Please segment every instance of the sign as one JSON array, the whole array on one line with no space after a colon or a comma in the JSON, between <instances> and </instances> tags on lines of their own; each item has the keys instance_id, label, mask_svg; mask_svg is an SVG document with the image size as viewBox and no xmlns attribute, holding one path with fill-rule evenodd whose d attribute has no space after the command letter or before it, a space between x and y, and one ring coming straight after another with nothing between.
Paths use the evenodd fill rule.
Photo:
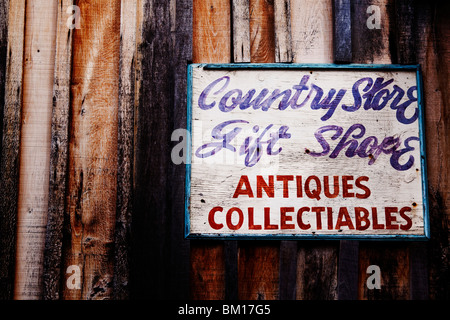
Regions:
<instances>
[{"instance_id":1,"label":"sign","mask_svg":"<svg viewBox=\"0 0 450 320\"><path fill-rule=\"evenodd\" d=\"M224 64L192 64L188 71L188 129L191 133L186 176L186 234L187 238L246 239L294 239L298 238L337 239L425 239L429 237L423 128L423 113L420 70L418 66L374 65Z\"/></svg>"}]
</instances>

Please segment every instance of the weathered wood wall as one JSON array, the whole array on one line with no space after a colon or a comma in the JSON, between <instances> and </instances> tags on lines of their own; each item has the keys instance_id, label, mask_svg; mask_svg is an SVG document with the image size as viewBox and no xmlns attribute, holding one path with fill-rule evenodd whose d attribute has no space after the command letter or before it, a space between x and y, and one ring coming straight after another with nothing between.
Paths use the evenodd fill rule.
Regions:
<instances>
[{"instance_id":1,"label":"weathered wood wall","mask_svg":"<svg viewBox=\"0 0 450 320\"><path fill-rule=\"evenodd\" d=\"M444 0L144 0L87 1L58 0L50 6L19 0L0 0L0 119L2 124L0 170L0 299L7 299L283 299L448 299L450 290L449 252L450 186L449 166L450 148L450 72L450 5ZM191 62L362 63L421 64L424 80L428 179L431 228L431 239L426 242L286 241L188 241L184 239L184 193L185 167L172 162L171 153L174 146L187 138L172 134L177 129L186 128L186 66ZM382 289L368 289L366 269L371 265L380 266ZM80 9L80 29L68 27L73 5ZM374 20L375 9L367 10L372 5L379 9L379 21Z\"/></svg>"}]
</instances>

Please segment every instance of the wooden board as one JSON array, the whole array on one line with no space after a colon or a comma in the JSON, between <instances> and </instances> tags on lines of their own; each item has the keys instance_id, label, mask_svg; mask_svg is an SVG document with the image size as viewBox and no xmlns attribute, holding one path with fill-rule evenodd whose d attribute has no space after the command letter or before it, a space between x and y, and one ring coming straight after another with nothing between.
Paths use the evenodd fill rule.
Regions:
<instances>
[{"instance_id":1,"label":"wooden board","mask_svg":"<svg viewBox=\"0 0 450 320\"><path fill-rule=\"evenodd\" d=\"M292 42L294 62L299 63L331 63L334 61L333 52L333 34L332 3L328 1L302 0L291 0L291 20Z\"/></svg>"},{"instance_id":2,"label":"wooden board","mask_svg":"<svg viewBox=\"0 0 450 320\"><path fill-rule=\"evenodd\" d=\"M249 18L250 20L249 7L249 0L233 0L232 4L233 44L233 62L250 62L250 25Z\"/></svg>"},{"instance_id":3,"label":"wooden board","mask_svg":"<svg viewBox=\"0 0 450 320\"><path fill-rule=\"evenodd\" d=\"M42 269L47 221L48 201L50 152L51 142L52 94L54 70L57 7L55 1L43 1L38 3L28 1L26 9L24 81L23 90L22 120L20 154L20 167L17 236L15 299L40 299L42 294Z\"/></svg>"},{"instance_id":4,"label":"wooden board","mask_svg":"<svg viewBox=\"0 0 450 320\"><path fill-rule=\"evenodd\" d=\"M19 184L19 161L20 139L21 113L23 82L23 71L25 16L25 1L7 1L4 5L9 5L8 14L8 36L6 68L5 103L3 107L2 140L2 145L0 163L0 203L0 232L1 236L0 255L0 281L1 285L0 294L3 299L13 299L14 277L17 215Z\"/></svg>"},{"instance_id":5,"label":"wooden board","mask_svg":"<svg viewBox=\"0 0 450 320\"><path fill-rule=\"evenodd\" d=\"M115 232L114 292L114 299L126 299L130 297L129 272L131 264L131 245L128 240L131 239L132 211L133 207L132 188L132 179L134 127L135 92L135 70L136 50L137 20L138 0L123 0L121 3L121 23L120 32L121 36L120 51L120 66L118 116L118 151L117 194L117 207Z\"/></svg>"},{"instance_id":6,"label":"wooden board","mask_svg":"<svg viewBox=\"0 0 450 320\"><path fill-rule=\"evenodd\" d=\"M221 0L211 0L205 1L193 0L193 62L216 62L218 63L231 61L231 50L230 41L231 29L230 18L231 10L229 1ZM223 243L207 243L191 242L191 271L190 275L191 287L191 298L196 299L225 299L225 271L224 248Z\"/></svg>"},{"instance_id":7,"label":"wooden board","mask_svg":"<svg viewBox=\"0 0 450 320\"><path fill-rule=\"evenodd\" d=\"M73 0L59 0L57 5L56 38L56 44L54 80L52 93L53 95L51 140L49 180L48 211L43 269L43 299L53 300L60 298L60 282L62 278L61 262L64 220L65 198L67 179L68 145L71 70L72 52L72 41L73 31L67 27L67 7L73 5Z\"/></svg>"},{"instance_id":8,"label":"wooden board","mask_svg":"<svg viewBox=\"0 0 450 320\"><path fill-rule=\"evenodd\" d=\"M293 0L291 3L291 22L293 62L298 63L333 63L332 26L332 3L329 1L317 1ZM296 299L314 299L320 295L323 299L335 299L337 296L336 292L337 276L337 267L338 243L334 242L326 242L313 247L309 246L304 243L298 243L296 279ZM328 284L323 286L321 281L308 284L311 278L324 279ZM303 257L320 257L317 259L310 259L307 266ZM330 265L323 265L322 260L330 261Z\"/></svg>"},{"instance_id":9,"label":"wooden board","mask_svg":"<svg viewBox=\"0 0 450 320\"><path fill-rule=\"evenodd\" d=\"M408 281L409 269L408 244L377 243L361 242L359 245L359 268L358 299L391 299L395 297L398 299L407 299L409 295L409 285ZM390 41L395 35L391 32L393 26L392 11L392 2L384 0L376 1L368 1L365 0L352 3L352 44L353 62L358 63L394 63L390 43ZM366 272L368 265L376 265L380 267L382 284L381 289L368 289L366 281L369 275ZM370 5L374 5L379 12L380 16L379 27L371 28L368 27L374 20L367 21L374 11L368 10Z\"/></svg>"},{"instance_id":10,"label":"wooden board","mask_svg":"<svg viewBox=\"0 0 450 320\"><path fill-rule=\"evenodd\" d=\"M114 230L116 214L118 104L119 55L120 51L120 1L99 1L81 1L77 3L83 15L82 29L75 29L73 49L71 94L71 127L69 133L69 152L67 202L67 232L64 247L64 272L71 266L78 266L80 273L81 289L74 289L67 285L63 286L63 299L98 299L112 297L113 268L114 264L113 255ZM69 279L70 273L65 275L65 280Z\"/></svg>"},{"instance_id":11,"label":"wooden board","mask_svg":"<svg viewBox=\"0 0 450 320\"><path fill-rule=\"evenodd\" d=\"M192 141L189 189L190 193L188 229L188 237L203 237L276 238L283 235L287 238L308 235L312 238L378 237L386 239L421 238L428 236L424 161L421 104L420 78L416 67L374 67L357 66L340 68L293 65L229 65L193 65L189 68L192 89L189 102L191 122ZM322 97L328 91L327 103Z\"/></svg>"},{"instance_id":12,"label":"wooden board","mask_svg":"<svg viewBox=\"0 0 450 320\"><path fill-rule=\"evenodd\" d=\"M274 3L274 21L275 43L275 61L281 63L287 63L292 62L293 58L292 53L292 44L290 12L290 0L275 0Z\"/></svg>"},{"instance_id":13,"label":"wooden board","mask_svg":"<svg viewBox=\"0 0 450 320\"><path fill-rule=\"evenodd\" d=\"M449 21L445 18L450 12L450 6L448 2L419 2L415 4L417 35L413 36L416 40L416 56L418 61L422 66L423 72L426 109L427 156L429 194L430 198L430 215L431 239L427 246L428 252L427 271L429 294L429 300L444 299L449 299L450 285L448 280L449 264L449 231L450 221L449 172L450 134L448 117L449 103L449 54L450 50L449 41ZM423 279L418 280L423 283Z\"/></svg>"},{"instance_id":14,"label":"wooden board","mask_svg":"<svg viewBox=\"0 0 450 320\"><path fill-rule=\"evenodd\" d=\"M271 300L279 298L279 242L271 243L266 242L254 244L240 242L238 246L238 295L239 299L250 300L255 300L262 299ZM250 63L268 63L275 62L275 10L273 1L249 0L250 22Z\"/></svg>"}]
</instances>

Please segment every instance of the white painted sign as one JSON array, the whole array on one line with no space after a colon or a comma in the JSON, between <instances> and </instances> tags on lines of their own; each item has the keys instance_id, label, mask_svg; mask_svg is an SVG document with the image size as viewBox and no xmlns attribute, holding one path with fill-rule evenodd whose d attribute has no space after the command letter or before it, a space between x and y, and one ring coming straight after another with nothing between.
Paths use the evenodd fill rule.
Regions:
<instances>
[{"instance_id":1,"label":"white painted sign","mask_svg":"<svg viewBox=\"0 0 450 320\"><path fill-rule=\"evenodd\" d=\"M428 234L423 138L421 134L420 77L417 67L379 66L354 66L350 67L290 65L191 65L189 70L188 127L192 134L187 174L186 235L190 238L200 237L275 238L311 237L320 238L383 238L406 239L426 238Z\"/></svg>"}]
</instances>

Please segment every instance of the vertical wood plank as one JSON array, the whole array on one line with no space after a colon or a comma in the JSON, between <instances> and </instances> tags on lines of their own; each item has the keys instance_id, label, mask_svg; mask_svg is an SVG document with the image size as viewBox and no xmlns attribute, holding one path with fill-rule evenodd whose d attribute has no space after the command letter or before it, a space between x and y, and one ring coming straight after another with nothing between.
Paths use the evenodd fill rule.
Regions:
<instances>
[{"instance_id":1,"label":"vertical wood plank","mask_svg":"<svg viewBox=\"0 0 450 320\"><path fill-rule=\"evenodd\" d=\"M114 230L116 210L117 164L118 90L120 42L120 1L97 1L77 1L82 17L82 27L74 32L73 47L71 98L71 122L69 148L67 212L67 229L69 233L65 239L64 256L64 273L69 266L79 266L81 273L81 289L71 289L63 284L63 299L95 299L110 298L112 294L113 268L114 263L113 254Z\"/></svg>"},{"instance_id":2,"label":"vertical wood plank","mask_svg":"<svg viewBox=\"0 0 450 320\"><path fill-rule=\"evenodd\" d=\"M404 243L378 242L360 242L359 249L359 264L358 299L408 299L409 295L409 256L408 245ZM368 1L362 0L357 2L352 3L352 40L353 62L358 63L369 63L388 64L392 63L393 56L392 39L395 35L391 32L392 26L393 5L392 1L386 0ZM379 265L381 272L381 289L368 289L366 283L368 275L366 271L369 265ZM380 17L380 28L369 28L367 21L372 14L372 12L367 13L367 8L372 5L379 7Z\"/></svg>"},{"instance_id":3,"label":"vertical wood plank","mask_svg":"<svg viewBox=\"0 0 450 320\"><path fill-rule=\"evenodd\" d=\"M117 206L114 245L115 243L114 284L114 299L127 299L130 295L129 281L130 259L130 254L131 250L130 246L132 217L132 196L133 192L132 187L132 177L134 126L135 91L135 70L136 48L137 18L137 0L121 0L120 36L119 88L118 113L118 147L117 196Z\"/></svg>"},{"instance_id":4,"label":"vertical wood plank","mask_svg":"<svg viewBox=\"0 0 450 320\"><path fill-rule=\"evenodd\" d=\"M358 241L340 241L338 263L338 290L337 294L339 300L357 300L358 276L358 267L359 245ZM351 30L351 6L349 0L334 0L333 4L334 28L334 59L335 63L348 63L352 61Z\"/></svg>"},{"instance_id":5,"label":"vertical wood plank","mask_svg":"<svg viewBox=\"0 0 450 320\"><path fill-rule=\"evenodd\" d=\"M332 1L295 0L291 0L291 22L294 62L299 63L331 63L334 61L333 50L333 26ZM296 299L305 300L333 300L337 298L337 267L338 245L338 241L322 241L320 242L307 243L305 242L299 243L298 248L296 287Z\"/></svg>"},{"instance_id":6,"label":"vertical wood plank","mask_svg":"<svg viewBox=\"0 0 450 320\"><path fill-rule=\"evenodd\" d=\"M6 73L7 52L8 36L8 18L9 4L9 0L4 0L0 2L0 124L4 125L3 124L3 115L5 100L5 95ZM1 154L1 149L3 132L4 131L0 130L0 156Z\"/></svg>"},{"instance_id":7,"label":"vertical wood plank","mask_svg":"<svg viewBox=\"0 0 450 320\"><path fill-rule=\"evenodd\" d=\"M352 3L351 10L352 24L352 50L354 63L370 63L391 64L390 37L390 18L392 0L359 0ZM376 6L379 10L379 16L380 20L379 29L376 25L374 10L367 13L369 6ZM371 26L370 30L368 24Z\"/></svg>"},{"instance_id":8,"label":"vertical wood plank","mask_svg":"<svg viewBox=\"0 0 450 320\"><path fill-rule=\"evenodd\" d=\"M40 299L43 293L42 281L45 240L48 210L49 175L51 140L52 97L54 74L57 4L54 0L35 2L27 2L26 9L26 23L25 27L23 95L20 150L19 191L17 227L17 245L16 260L15 299L21 300Z\"/></svg>"},{"instance_id":9,"label":"vertical wood plank","mask_svg":"<svg viewBox=\"0 0 450 320\"><path fill-rule=\"evenodd\" d=\"M226 63L231 61L231 27L230 18L231 12L230 1L224 0L193 0L193 63ZM221 242L203 242L191 241L191 273L190 277L191 283L191 299L225 299L225 273L224 244Z\"/></svg>"},{"instance_id":10,"label":"vertical wood plank","mask_svg":"<svg viewBox=\"0 0 450 320\"><path fill-rule=\"evenodd\" d=\"M249 9L249 0L232 0L232 13L233 45L233 62L250 62L250 25L249 18L250 20Z\"/></svg>"},{"instance_id":11,"label":"vertical wood plank","mask_svg":"<svg viewBox=\"0 0 450 320\"><path fill-rule=\"evenodd\" d=\"M417 58L416 51L417 53L416 42L420 36L418 34L415 26L416 20L416 5L415 1L399 0L394 0L394 19L395 23L392 23L392 29L395 30L395 34L394 38L395 48L396 62L402 64L417 64Z\"/></svg>"},{"instance_id":12,"label":"vertical wood plank","mask_svg":"<svg viewBox=\"0 0 450 320\"><path fill-rule=\"evenodd\" d=\"M301 300L337 300L337 256L338 252L337 247L338 242L322 241L318 242L314 241L314 243L308 242L299 244L299 248L297 262L297 278L296 299Z\"/></svg>"},{"instance_id":13,"label":"vertical wood plank","mask_svg":"<svg viewBox=\"0 0 450 320\"><path fill-rule=\"evenodd\" d=\"M250 38L251 44L250 48L251 60L252 63L264 63L275 62L275 44L274 21L274 6L273 1L259 0L249 0L250 12Z\"/></svg>"},{"instance_id":14,"label":"vertical wood plank","mask_svg":"<svg viewBox=\"0 0 450 320\"><path fill-rule=\"evenodd\" d=\"M356 300L358 296L358 274L359 245L359 241L350 241L344 240L340 241L338 265L338 300Z\"/></svg>"},{"instance_id":15,"label":"vertical wood plank","mask_svg":"<svg viewBox=\"0 0 450 320\"><path fill-rule=\"evenodd\" d=\"M417 31L417 3L404 0L395 0L394 5L394 22L391 29L395 31L395 45L393 49L395 53L396 61L393 63L406 64L418 64L417 56L417 44L424 37ZM423 300L428 299L429 294L428 267L428 247L427 243L421 242L414 242L409 245L409 266L410 272L409 283L410 299L415 300Z\"/></svg>"},{"instance_id":16,"label":"vertical wood plank","mask_svg":"<svg viewBox=\"0 0 450 320\"><path fill-rule=\"evenodd\" d=\"M168 2L144 0L138 3L138 24L136 80L136 91L137 103L135 107L135 135L133 176L134 188L132 231L133 238L132 249L132 267L130 278L132 293L131 298L149 299L164 298L166 294L163 284L167 279L168 268L167 257L168 246L166 220L170 211L170 204L168 198L169 182L167 178L169 173L170 153L169 149L171 112L173 79L171 69L173 57L171 47L170 20L170 7Z\"/></svg>"},{"instance_id":17,"label":"vertical wood plank","mask_svg":"<svg viewBox=\"0 0 450 320\"><path fill-rule=\"evenodd\" d=\"M279 296L280 300L296 300L297 268L298 241L281 241L280 246L280 267L279 292L280 292Z\"/></svg>"},{"instance_id":18,"label":"vertical wood plank","mask_svg":"<svg viewBox=\"0 0 450 320\"><path fill-rule=\"evenodd\" d=\"M6 70L5 101L3 110L2 137L2 145L0 163L0 204L0 262L0 290L1 298L13 299L16 233L19 179L19 151L22 96L23 63L25 20L25 0L21 1L10 1L8 13L8 36Z\"/></svg>"},{"instance_id":19,"label":"vertical wood plank","mask_svg":"<svg viewBox=\"0 0 450 320\"><path fill-rule=\"evenodd\" d=\"M279 254L280 241L270 242L260 241L256 243L242 241L239 243L238 264L238 273L239 299L244 300L274 300L279 299L279 265L280 261ZM274 12L273 1L255 0L250 0L250 9L251 63L264 63L275 62Z\"/></svg>"},{"instance_id":20,"label":"vertical wood plank","mask_svg":"<svg viewBox=\"0 0 450 320\"><path fill-rule=\"evenodd\" d=\"M137 18L137 38L136 79L135 134L133 176L133 208L130 288L131 298L171 299L187 297L189 280L189 243L183 239L184 231L184 168L175 165L171 160L172 131L186 126L186 114L187 62L191 59L192 45L192 5L190 1L150 1L138 1Z\"/></svg>"},{"instance_id":21,"label":"vertical wood plank","mask_svg":"<svg viewBox=\"0 0 450 320\"><path fill-rule=\"evenodd\" d=\"M350 63L352 60L352 54L351 31L351 7L350 0L334 0L333 5L334 15L334 59L336 63Z\"/></svg>"},{"instance_id":22,"label":"vertical wood plank","mask_svg":"<svg viewBox=\"0 0 450 320\"><path fill-rule=\"evenodd\" d=\"M238 290L239 292L238 284L238 241L225 241L224 244L225 266L225 300L238 300Z\"/></svg>"},{"instance_id":23,"label":"vertical wood plank","mask_svg":"<svg viewBox=\"0 0 450 320\"><path fill-rule=\"evenodd\" d=\"M44 255L43 278L43 299L53 300L60 299L61 263L63 230L64 222L65 196L67 181L68 141L70 96L71 65L72 55L72 41L73 31L67 27L67 8L73 4L73 0L59 0L57 4L56 43L56 49L54 65L53 98L52 113L49 181L48 212Z\"/></svg>"},{"instance_id":24,"label":"vertical wood plank","mask_svg":"<svg viewBox=\"0 0 450 320\"><path fill-rule=\"evenodd\" d=\"M416 57L422 68L425 97L425 115L428 186L430 217L431 238L428 245L429 300L450 299L449 260L450 193L449 160L450 153L449 104L450 100L449 69L450 54L448 13L450 15L450 6L448 2L415 1L417 18Z\"/></svg>"},{"instance_id":25,"label":"vertical wood plank","mask_svg":"<svg viewBox=\"0 0 450 320\"><path fill-rule=\"evenodd\" d=\"M274 0L274 17L275 39L275 61L281 63L281 62L286 63L292 62L292 41L291 37L290 4L290 0Z\"/></svg>"},{"instance_id":26,"label":"vertical wood plank","mask_svg":"<svg viewBox=\"0 0 450 320\"><path fill-rule=\"evenodd\" d=\"M332 3L328 1L302 0L291 0L291 19L292 41L294 56L294 62L301 63L332 63L334 59L333 54L333 30Z\"/></svg>"},{"instance_id":27,"label":"vertical wood plank","mask_svg":"<svg viewBox=\"0 0 450 320\"><path fill-rule=\"evenodd\" d=\"M223 0L209 0L207 1L193 0L193 62L212 63L227 63L231 61L230 57L231 49L231 25L230 18L231 10L229 1Z\"/></svg>"},{"instance_id":28,"label":"vertical wood plank","mask_svg":"<svg viewBox=\"0 0 450 320\"><path fill-rule=\"evenodd\" d=\"M186 172L184 164L176 165L172 164L171 178L172 184L171 200L172 204L170 237L171 245L171 261L170 259L171 272L168 283L169 297L172 299L187 299L189 295L190 242L184 238L185 223L184 218L185 202L185 176ZM187 86L187 64L192 61L193 13L192 0L171 0L173 4L171 14L172 25L171 29L174 36L173 46L174 50L174 79L175 83L174 87L173 122L173 129L186 128L187 122L187 102L186 98Z\"/></svg>"}]
</instances>

